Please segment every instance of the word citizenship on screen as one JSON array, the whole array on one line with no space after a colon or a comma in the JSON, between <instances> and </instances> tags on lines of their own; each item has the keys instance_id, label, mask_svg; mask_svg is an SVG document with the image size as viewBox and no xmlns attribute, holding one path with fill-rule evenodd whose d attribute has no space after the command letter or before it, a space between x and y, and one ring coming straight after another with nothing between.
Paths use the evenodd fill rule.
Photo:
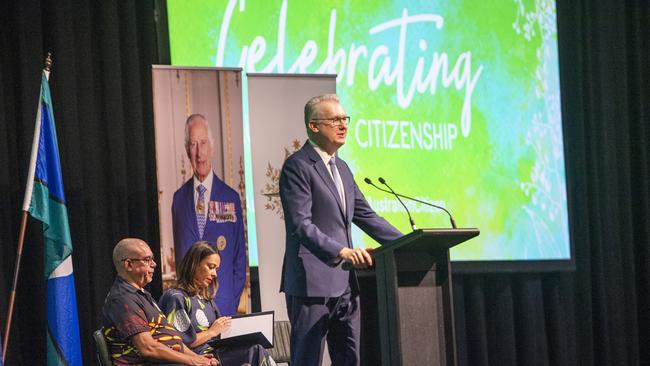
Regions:
<instances>
[{"instance_id":1,"label":"word citizenship on screen","mask_svg":"<svg viewBox=\"0 0 650 366\"><path fill-rule=\"evenodd\" d=\"M352 124L356 143L360 148L372 148L401 149L410 150L414 149L431 151L434 150L452 150L454 141L458 136L458 128L455 124L449 123L415 122L410 121L374 120L359 119Z\"/></svg>"}]
</instances>

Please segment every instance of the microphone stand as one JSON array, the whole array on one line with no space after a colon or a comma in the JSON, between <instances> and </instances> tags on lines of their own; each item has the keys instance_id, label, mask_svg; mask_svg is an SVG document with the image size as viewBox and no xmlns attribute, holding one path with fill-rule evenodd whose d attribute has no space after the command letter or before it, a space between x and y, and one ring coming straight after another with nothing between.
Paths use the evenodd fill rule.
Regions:
<instances>
[{"instance_id":1,"label":"microphone stand","mask_svg":"<svg viewBox=\"0 0 650 366\"><path fill-rule=\"evenodd\" d=\"M412 197L401 194L394 191L389 191L378 186L372 182L369 178L364 178L364 182L371 185L382 192L394 194L396 196L403 198L423 204L432 207L439 209L443 211L448 215L452 228L457 229L456 223L451 214L447 209L441 206L437 205ZM382 184L385 184L385 180L382 178L378 178Z\"/></svg>"}]
</instances>

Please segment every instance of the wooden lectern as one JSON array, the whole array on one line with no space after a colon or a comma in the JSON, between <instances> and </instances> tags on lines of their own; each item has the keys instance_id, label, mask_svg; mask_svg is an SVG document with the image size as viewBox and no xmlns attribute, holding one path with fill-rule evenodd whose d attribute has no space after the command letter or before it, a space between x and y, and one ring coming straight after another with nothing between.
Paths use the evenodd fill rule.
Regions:
<instances>
[{"instance_id":1,"label":"wooden lectern","mask_svg":"<svg viewBox=\"0 0 650 366\"><path fill-rule=\"evenodd\" d=\"M408 234L397 240L374 251L375 271L377 291L377 308L381 357L381 364L393 366L429 365L457 366L451 273L449 255L450 248L479 235L479 229L469 229L420 229Z\"/></svg>"}]
</instances>

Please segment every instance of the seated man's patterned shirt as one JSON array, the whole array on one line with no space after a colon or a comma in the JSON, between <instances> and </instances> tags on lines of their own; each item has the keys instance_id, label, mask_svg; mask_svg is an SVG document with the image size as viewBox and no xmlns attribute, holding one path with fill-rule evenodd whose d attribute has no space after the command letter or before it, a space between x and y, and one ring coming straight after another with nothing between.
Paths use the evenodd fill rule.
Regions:
<instances>
[{"instance_id":1,"label":"seated man's patterned shirt","mask_svg":"<svg viewBox=\"0 0 650 366\"><path fill-rule=\"evenodd\" d=\"M150 293L145 290L136 288L121 277L117 276L105 300L103 307L104 324L102 330L108 345L108 350L114 365L135 365L146 364L154 360L146 360L137 350L132 342L132 336L144 332L149 332L155 340L177 351L182 352L184 347L181 336L177 330L170 324L153 299Z\"/></svg>"}]
</instances>

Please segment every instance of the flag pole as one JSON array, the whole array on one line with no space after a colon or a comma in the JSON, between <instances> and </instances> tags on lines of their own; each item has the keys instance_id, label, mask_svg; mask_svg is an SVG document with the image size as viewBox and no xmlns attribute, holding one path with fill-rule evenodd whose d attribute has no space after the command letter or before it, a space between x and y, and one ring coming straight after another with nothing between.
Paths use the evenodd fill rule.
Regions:
<instances>
[{"instance_id":1,"label":"flag pole","mask_svg":"<svg viewBox=\"0 0 650 366\"><path fill-rule=\"evenodd\" d=\"M4 333L2 353L2 363L6 365L6 355L11 325L17 285L24 239L26 229L28 213L27 211L23 211L22 213L16 260L14 273L11 291L9 300L6 323Z\"/></svg>"},{"instance_id":2,"label":"flag pole","mask_svg":"<svg viewBox=\"0 0 650 366\"><path fill-rule=\"evenodd\" d=\"M28 201L31 197L31 188L33 184L35 166L35 161L31 161L28 176L22 215L19 234L16 260L12 285L9 301L5 328L4 333L2 352L2 364L6 366L6 357L14 307L22 254L24 240L27 224L29 205L25 206ZM53 62L49 51L45 61L44 71L48 80ZM35 160L39 140L36 135L39 133L40 128L36 128L32 149L31 160ZM40 120L40 115L41 111L39 107L37 113L37 121ZM41 97L39 95L39 106Z\"/></svg>"}]
</instances>

